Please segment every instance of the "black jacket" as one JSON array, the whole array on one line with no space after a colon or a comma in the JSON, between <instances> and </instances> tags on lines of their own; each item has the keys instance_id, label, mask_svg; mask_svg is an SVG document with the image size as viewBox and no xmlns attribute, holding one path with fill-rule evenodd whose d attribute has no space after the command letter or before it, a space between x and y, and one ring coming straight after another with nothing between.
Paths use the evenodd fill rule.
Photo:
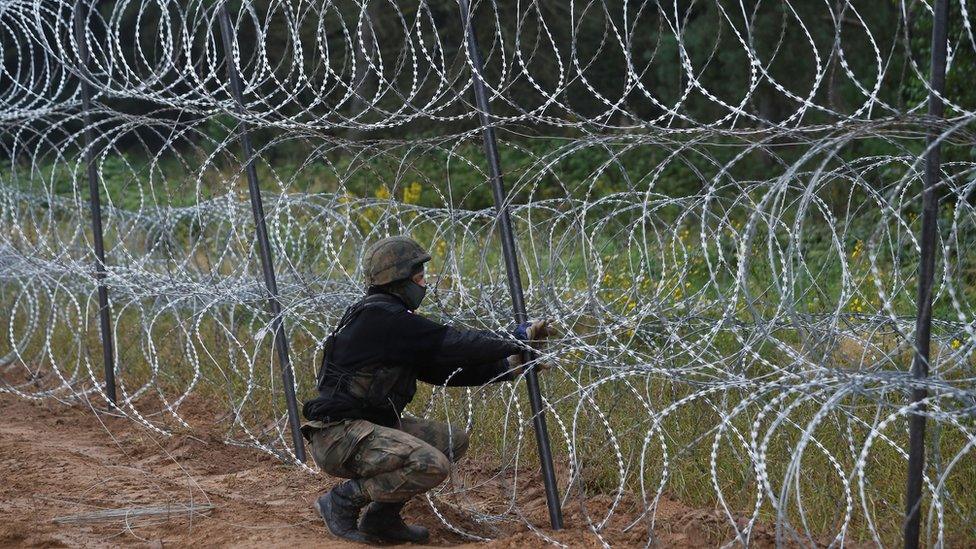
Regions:
<instances>
[{"instance_id":1,"label":"black jacket","mask_svg":"<svg viewBox=\"0 0 976 549\"><path fill-rule=\"evenodd\" d=\"M512 378L506 358L521 351L522 346L509 335L490 331L460 330L439 324L410 311L398 297L372 290L363 300L350 308L345 323L327 344L319 377L319 396L303 404L303 415L309 420L363 419L389 427L396 426L405 407L415 395L417 380L436 385L461 386L475 386L494 381L506 381Z\"/></svg>"}]
</instances>

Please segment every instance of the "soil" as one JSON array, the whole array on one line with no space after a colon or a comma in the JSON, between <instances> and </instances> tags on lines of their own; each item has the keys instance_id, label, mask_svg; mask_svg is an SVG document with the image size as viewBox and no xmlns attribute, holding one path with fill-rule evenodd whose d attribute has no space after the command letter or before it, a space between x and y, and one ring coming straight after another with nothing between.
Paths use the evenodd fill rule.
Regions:
<instances>
[{"instance_id":1,"label":"soil","mask_svg":"<svg viewBox=\"0 0 976 549\"><path fill-rule=\"evenodd\" d=\"M105 414L83 404L68 406L52 401L32 401L0 393L0 546L89 547L128 545L157 547L174 546L293 547L298 546L364 547L332 538L313 508L312 501L337 481L323 474L314 475L297 467L286 465L261 451L224 444L205 405L191 399L180 410L192 428L166 437L135 422ZM547 542L516 516L490 527L452 510L450 505L439 506L448 519L493 541L476 543L446 528L422 497L409 502L404 514L408 520L431 528L431 546L515 548L548 546ZM659 504L653 535L659 547L710 547L730 539L727 521L718 511L691 508L667 499ZM459 483L479 482L478 496L465 496L465 505L499 513L506 508L504 479L489 467L466 458L457 465ZM624 532L624 528L639 517L641 506L626 498L601 534L611 546L645 546L650 536L645 521ZM565 509L565 529L545 534L571 547L601 547L600 540L587 525L578 499ZM545 525L548 517L541 480L531 479L520 494L518 509L532 524ZM611 497L588 498L585 508L598 523L613 501ZM107 513L126 509L155 513L147 516L105 517ZM753 537L753 544L769 545L772 538L761 532ZM200 508L195 514L185 511L188 504Z\"/></svg>"}]
</instances>

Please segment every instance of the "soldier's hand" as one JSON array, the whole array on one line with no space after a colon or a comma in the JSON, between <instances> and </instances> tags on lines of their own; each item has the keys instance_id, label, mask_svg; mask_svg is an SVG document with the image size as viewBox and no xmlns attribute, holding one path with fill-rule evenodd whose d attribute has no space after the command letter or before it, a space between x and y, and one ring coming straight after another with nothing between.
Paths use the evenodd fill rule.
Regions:
<instances>
[{"instance_id":1,"label":"soldier's hand","mask_svg":"<svg viewBox=\"0 0 976 549\"><path fill-rule=\"evenodd\" d=\"M537 349L543 348L546 339L555 335L555 331L551 324L551 319L531 321L521 323L516 329L514 335L519 339L528 343L533 347ZM525 370L525 364L522 359L522 353L509 356L508 361L514 368L515 375L521 375ZM549 371L552 367L552 364L546 361L536 358L527 364L539 372ZM538 353L531 352L531 356L538 357Z\"/></svg>"},{"instance_id":2,"label":"soldier's hand","mask_svg":"<svg viewBox=\"0 0 976 549\"><path fill-rule=\"evenodd\" d=\"M522 354L516 354L508 357L507 361L513 368L513 374L517 376L524 373L526 364L522 360ZM552 369L552 364L547 361L536 359L527 364L534 368L539 373L547 371Z\"/></svg>"},{"instance_id":3,"label":"soldier's hand","mask_svg":"<svg viewBox=\"0 0 976 549\"><path fill-rule=\"evenodd\" d=\"M532 342L540 342L556 334L555 330L549 318L544 320L540 320L524 322L517 327L515 333L516 337L522 340Z\"/></svg>"}]
</instances>

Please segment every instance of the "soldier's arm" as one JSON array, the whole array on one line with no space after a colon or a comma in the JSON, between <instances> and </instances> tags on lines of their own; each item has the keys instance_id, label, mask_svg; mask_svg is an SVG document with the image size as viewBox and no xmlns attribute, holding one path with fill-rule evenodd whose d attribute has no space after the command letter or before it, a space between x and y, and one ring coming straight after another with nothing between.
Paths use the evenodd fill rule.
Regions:
<instances>
[{"instance_id":1,"label":"soldier's arm","mask_svg":"<svg viewBox=\"0 0 976 549\"><path fill-rule=\"evenodd\" d=\"M406 347L414 347L412 354L418 379L431 384L455 386L475 386L494 381L503 381L511 378L507 357L522 350L522 345L507 334L481 330L459 330L448 326L444 326L418 315L406 313L409 317L405 319L407 329L402 332L406 335L413 333L418 336L405 341Z\"/></svg>"},{"instance_id":2,"label":"soldier's arm","mask_svg":"<svg viewBox=\"0 0 976 549\"><path fill-rule=\"evenodd\" d=\"M511 339L495 332L472 330L459 330L448 327L439 351L425 367L417 368L418 379L432 384L454 386L476 386L491 382L506 381L514 378L507 357L520 351L522 347Z\"/></svg>"}]
</instances>

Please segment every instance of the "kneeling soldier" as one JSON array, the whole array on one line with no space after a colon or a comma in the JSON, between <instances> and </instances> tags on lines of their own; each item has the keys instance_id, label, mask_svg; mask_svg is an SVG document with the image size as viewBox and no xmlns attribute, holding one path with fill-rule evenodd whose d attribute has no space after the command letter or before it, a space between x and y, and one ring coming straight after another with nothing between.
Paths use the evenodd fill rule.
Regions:
<instances>
[{"instance_id":1,"label":"kneeling soldier","mask_svg":"<svg viewBox=\"0 0 976 549\"><path fill-rule=\"evenodd\" d=\"M318 466L331 475L349 479L316 500L315 506L333 535L356 541L394 541L425 542L429 536L426 528L405 524L400 514L407 500L437 486L448 476L450 463L462 457L468 448L468 433L449 424L401 416L415 394L417 380L436 385L471 386L514 379L521 371L520 353L528 348L521 342L546 338L551 334L547 321L525 322L515 330L514 337L490 331L460 330L439 324L414 313L426 294L424 265L432 257L412 239L400 236L382 239L368 248L364 257L364 271L368 288L366 296L347 310L326 343L318 384L319 396L305 403L303 413L308 420L301 430L311 445L313 458ZM361 519L359 510L369 504Z\"/></svg>"}]
</instances>

